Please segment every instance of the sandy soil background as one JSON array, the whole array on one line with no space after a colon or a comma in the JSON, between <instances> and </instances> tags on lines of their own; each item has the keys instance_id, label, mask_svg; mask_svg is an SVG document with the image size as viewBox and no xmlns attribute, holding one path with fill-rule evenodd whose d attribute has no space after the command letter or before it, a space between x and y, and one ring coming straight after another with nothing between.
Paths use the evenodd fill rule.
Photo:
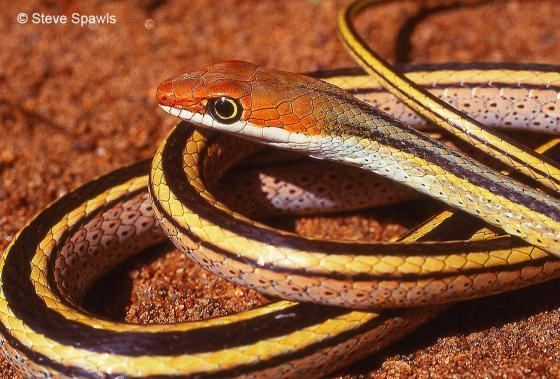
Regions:
<instances>
[{"instance_id":1,"label":"sandy soil background","mask_svg":"<svg viewBox=\"0 0 560 379\"><path fill-rule=\"evenodd\" d=\"M45 0L22 2L4 2L0 12L0 248L4 248L22 225L45 204L99 174L152 155L159 141L176 121L158 109L153 96L159 81L193 67L225 59L242 59L273 67L297 71L354 66L336 38L335 16L343 1L172 1L142 0L86 2ZM560 377L559 327L560 315L559 282L555 281L534 288L456 305L426 326L395 345L340 374L347 377L448 376ZM560 63L560 33L557 27L560 11L557 1L510 1L489 1L479 5L419 11L418 5L411 2L377 8L359 20L365 35L383 56L400 62L502 61ZM266 300L257 294L226 283L197 268L177 252L160 251L135 260L114 272L94 289L87 303L96 312L116 319L144 323L181 321L217 316L254 307ZM398 212L382 210L353 215L299 219L292 223L300 233L333 237L387 239L403 232L411 225L399 222ZM119 22L114 25L83 27L75 25L20 25L14 22L18 12L58 14L114 14ZM1 377L18 377L11 367L2 361L0 367ZM144 27L146 18L155 20L154 29Z\"/></svg>"}]
</instances>

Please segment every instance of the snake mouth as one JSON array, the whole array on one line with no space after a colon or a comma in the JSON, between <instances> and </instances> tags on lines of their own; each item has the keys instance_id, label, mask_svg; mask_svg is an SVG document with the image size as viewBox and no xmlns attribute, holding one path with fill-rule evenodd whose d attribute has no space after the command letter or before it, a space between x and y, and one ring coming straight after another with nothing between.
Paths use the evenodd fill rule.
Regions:
<instances>
[{"instance_id":1,"label":"snake mouth","mask_svg":"<svg viewBox=\"0 0 560 379\"><path fill-rule=\"evenodd\" d=\"M160 108L163 109L166 113L182 118L183 118L180 113L185 111L186 110L181 107L177 106L170 106L159 104Z\"/></svg>"},{"instance_id":2,"label":"snake mouth","mask_svg":"<svg viewBox=\"0 0 560 379\"><path fill-rule=\"evenodd\" d=\"M193 112L180 106L169 106L160 104L159 106L167 113L177 117L184 121L190 122L194 124L198 127L223 131L229 134L256 142L279 147L291 148L295 150L301 146L307 146L314 139L302 133L289 132L284 129L275 127L258 127L247 121L240 121L230 124L222 124L213 119L210 114Z\"/></svg>"},{"instance_id":3,"label":"snake mouth","mask_svg":"<svg viewBox=\"0 0 560 379\"><path fill-rule=\"evenodd\" d=\"M217 129L232 134L243 134L243 130L248 128L248 124L245 122L238 122L231 124L222 124L213 119L209 114L190 111L180 106L168 106L160 104L159 106L167 113L177 117L184 121L193 123L195 126L207 129Z\"/></svg>"},{"instance_id":4,"label":"snake mouth","mask_svg":"<svg viewBox=\"0 0 560 379\"><path fill-rule=\"evenodd\" d=\"M204 114L190 111L180 106L169 106L160 104L159 106L167 113L177 117L184 121L187 121L195 123L198 126L210 128L213 125L208 125L204 122L205 116ZM207 118L211 118L208 115Z\"/></svg>"},{"instance_id":5,"label":"snake mouth","mask_svg":"<svg viewBox=\"0 0 560 379\"><path fill-rule=\"evenodd\" d=\"M160 108L164 110L167 113L180 118L184 120L188 121L192 118L193 114L185 109L179 106L168 106L160 104Z\"/></svg>"}]
</instances>

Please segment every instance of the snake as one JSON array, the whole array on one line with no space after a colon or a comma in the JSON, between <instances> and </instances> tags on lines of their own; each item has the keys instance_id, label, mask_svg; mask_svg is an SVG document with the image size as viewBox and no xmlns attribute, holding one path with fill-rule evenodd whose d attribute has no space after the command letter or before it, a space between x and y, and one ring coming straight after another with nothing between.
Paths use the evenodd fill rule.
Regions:
<instances>
[{"instance_id":1,"label":"snake","mask_svg":"<svg viewBox=\"0 0 560 379\"><path fill-rule=\"evenodd\" d=\"M374 55L355 34L350 22L369 2L359 1L342 10L338 29L365 71L346 70L308 75L295 74L235 60L214 64L162 81L156 97L163 110L183 120L167 134L153 158L114 171L89 182L51 203L18 232L0 259L0 338L2 354L27 377L319 377L333 372L379 350L427 322L450 303L524 287L560 276L557 183L558 132L560 116L559 67L542 65L450 65L410 66L399 73ZM233 282L273 297L269 304L244 312L206 320L160 325L136 325L106 320L86 311L80 304L91 285L114 266L167 239L202 267ZM315 214L394 203L422 193L450 206L394 242L335 241L305 237L267 225L260 218L280 214ZM442 123L456 136L502 162L486 165L423 133ZM499 128L517 129L551 135L534 151L502 136ZM263 163L257 156L271 156L265 145L294 152Z\"/></svg>"}]
</instances>

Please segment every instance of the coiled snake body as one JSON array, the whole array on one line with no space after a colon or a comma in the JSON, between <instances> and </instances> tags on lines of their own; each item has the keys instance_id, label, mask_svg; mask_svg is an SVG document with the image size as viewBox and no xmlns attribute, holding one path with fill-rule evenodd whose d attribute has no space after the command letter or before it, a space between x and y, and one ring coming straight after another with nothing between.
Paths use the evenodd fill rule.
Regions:
<instances>
[{"instance_id":1,"label":"coiled snake body","mask_svg":"<svg viewBox=\"0 0 560 379\"><path fill-rule=\"evenodd\" d=\"M321 80L234 61L217 64L164 81L158 89L158 101L164 110L185 120L171 131L152 160L115 171L91 182L51 204L16 235L1 260L0 327L3 353L28 376L130 377L227 377L243 375L269 377L320 376L347 365L401 337L435 315L446 303L515 289L559 276L560 230L556 185L560 177L554 161L523 148L482 125L527 129L555 134L559 129L558 69L550 66L415 68L405 77L385 75L366 50L362 50L343 16L341 31L364 67L376 70L378 77L353 73L332 75ZM176 246L205 268L232 281L282 299L252 311L204 321L167 325L131 325L102 320L82 310L79 304L90 285L106 271L137 252L165 240L164 231ZM356 196L356 169L331 164L330 159L380 174L441 200L476 217L448 210L427 221L396 243L355 243L311 239L271 228L246 217L274 213L304 213L362 208L407 198L412 192L376 177L360 177L361 188L388 187L391 196ZM482 150L501 159L510 171L525 175L525 183L494 170L407 126L424 124L409 108L379 87L397 79L414 82L413 88L441 107L420 113L441 125L441 114L448 114L450 129L460 129L460 137L469 142L486 140ZM237 163L259 150L259 145L229 134L322 158L321 162L289 166L300 182L270 180L281 167L258 176L269 207L255 207L243 186L225 186L220 180ZM557 153L557 139L552 139L538 150L553 156ZM336 173L343 185L325 185L323 172ZM403 101L418 111L425 99L411 95ZM351 17L366 3L359 1L341 15ZM448 101L460 111L447 110ZM480 218L492 227L479 226ZM432 92L433 99L420 86ZM316 191L318 185L329 190Z\"/></svg>"}]
</instances>

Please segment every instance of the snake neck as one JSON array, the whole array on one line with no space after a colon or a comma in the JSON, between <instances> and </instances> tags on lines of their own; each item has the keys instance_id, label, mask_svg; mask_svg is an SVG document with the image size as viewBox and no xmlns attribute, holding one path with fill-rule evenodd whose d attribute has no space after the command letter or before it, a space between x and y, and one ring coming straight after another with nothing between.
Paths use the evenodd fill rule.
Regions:
<instances>
[{"instance_id":1,"label":"snake neck","mask_svg":"<svg viewBox=\"0 0 560 379\"><path fill-rule=\"evenodd\" d=\"M301 143L282 144L282 147L303 151L317 158L336 161L365 169L404 184L482 219L555 254L560 254L560 202L555 198L518 182L454 150L382 112L346 94L335 91L321 91L321 95L328 99L330 111L325 112L323 123L324 127L321 135L311 136Z\"/></svg>"}]
</instances>

